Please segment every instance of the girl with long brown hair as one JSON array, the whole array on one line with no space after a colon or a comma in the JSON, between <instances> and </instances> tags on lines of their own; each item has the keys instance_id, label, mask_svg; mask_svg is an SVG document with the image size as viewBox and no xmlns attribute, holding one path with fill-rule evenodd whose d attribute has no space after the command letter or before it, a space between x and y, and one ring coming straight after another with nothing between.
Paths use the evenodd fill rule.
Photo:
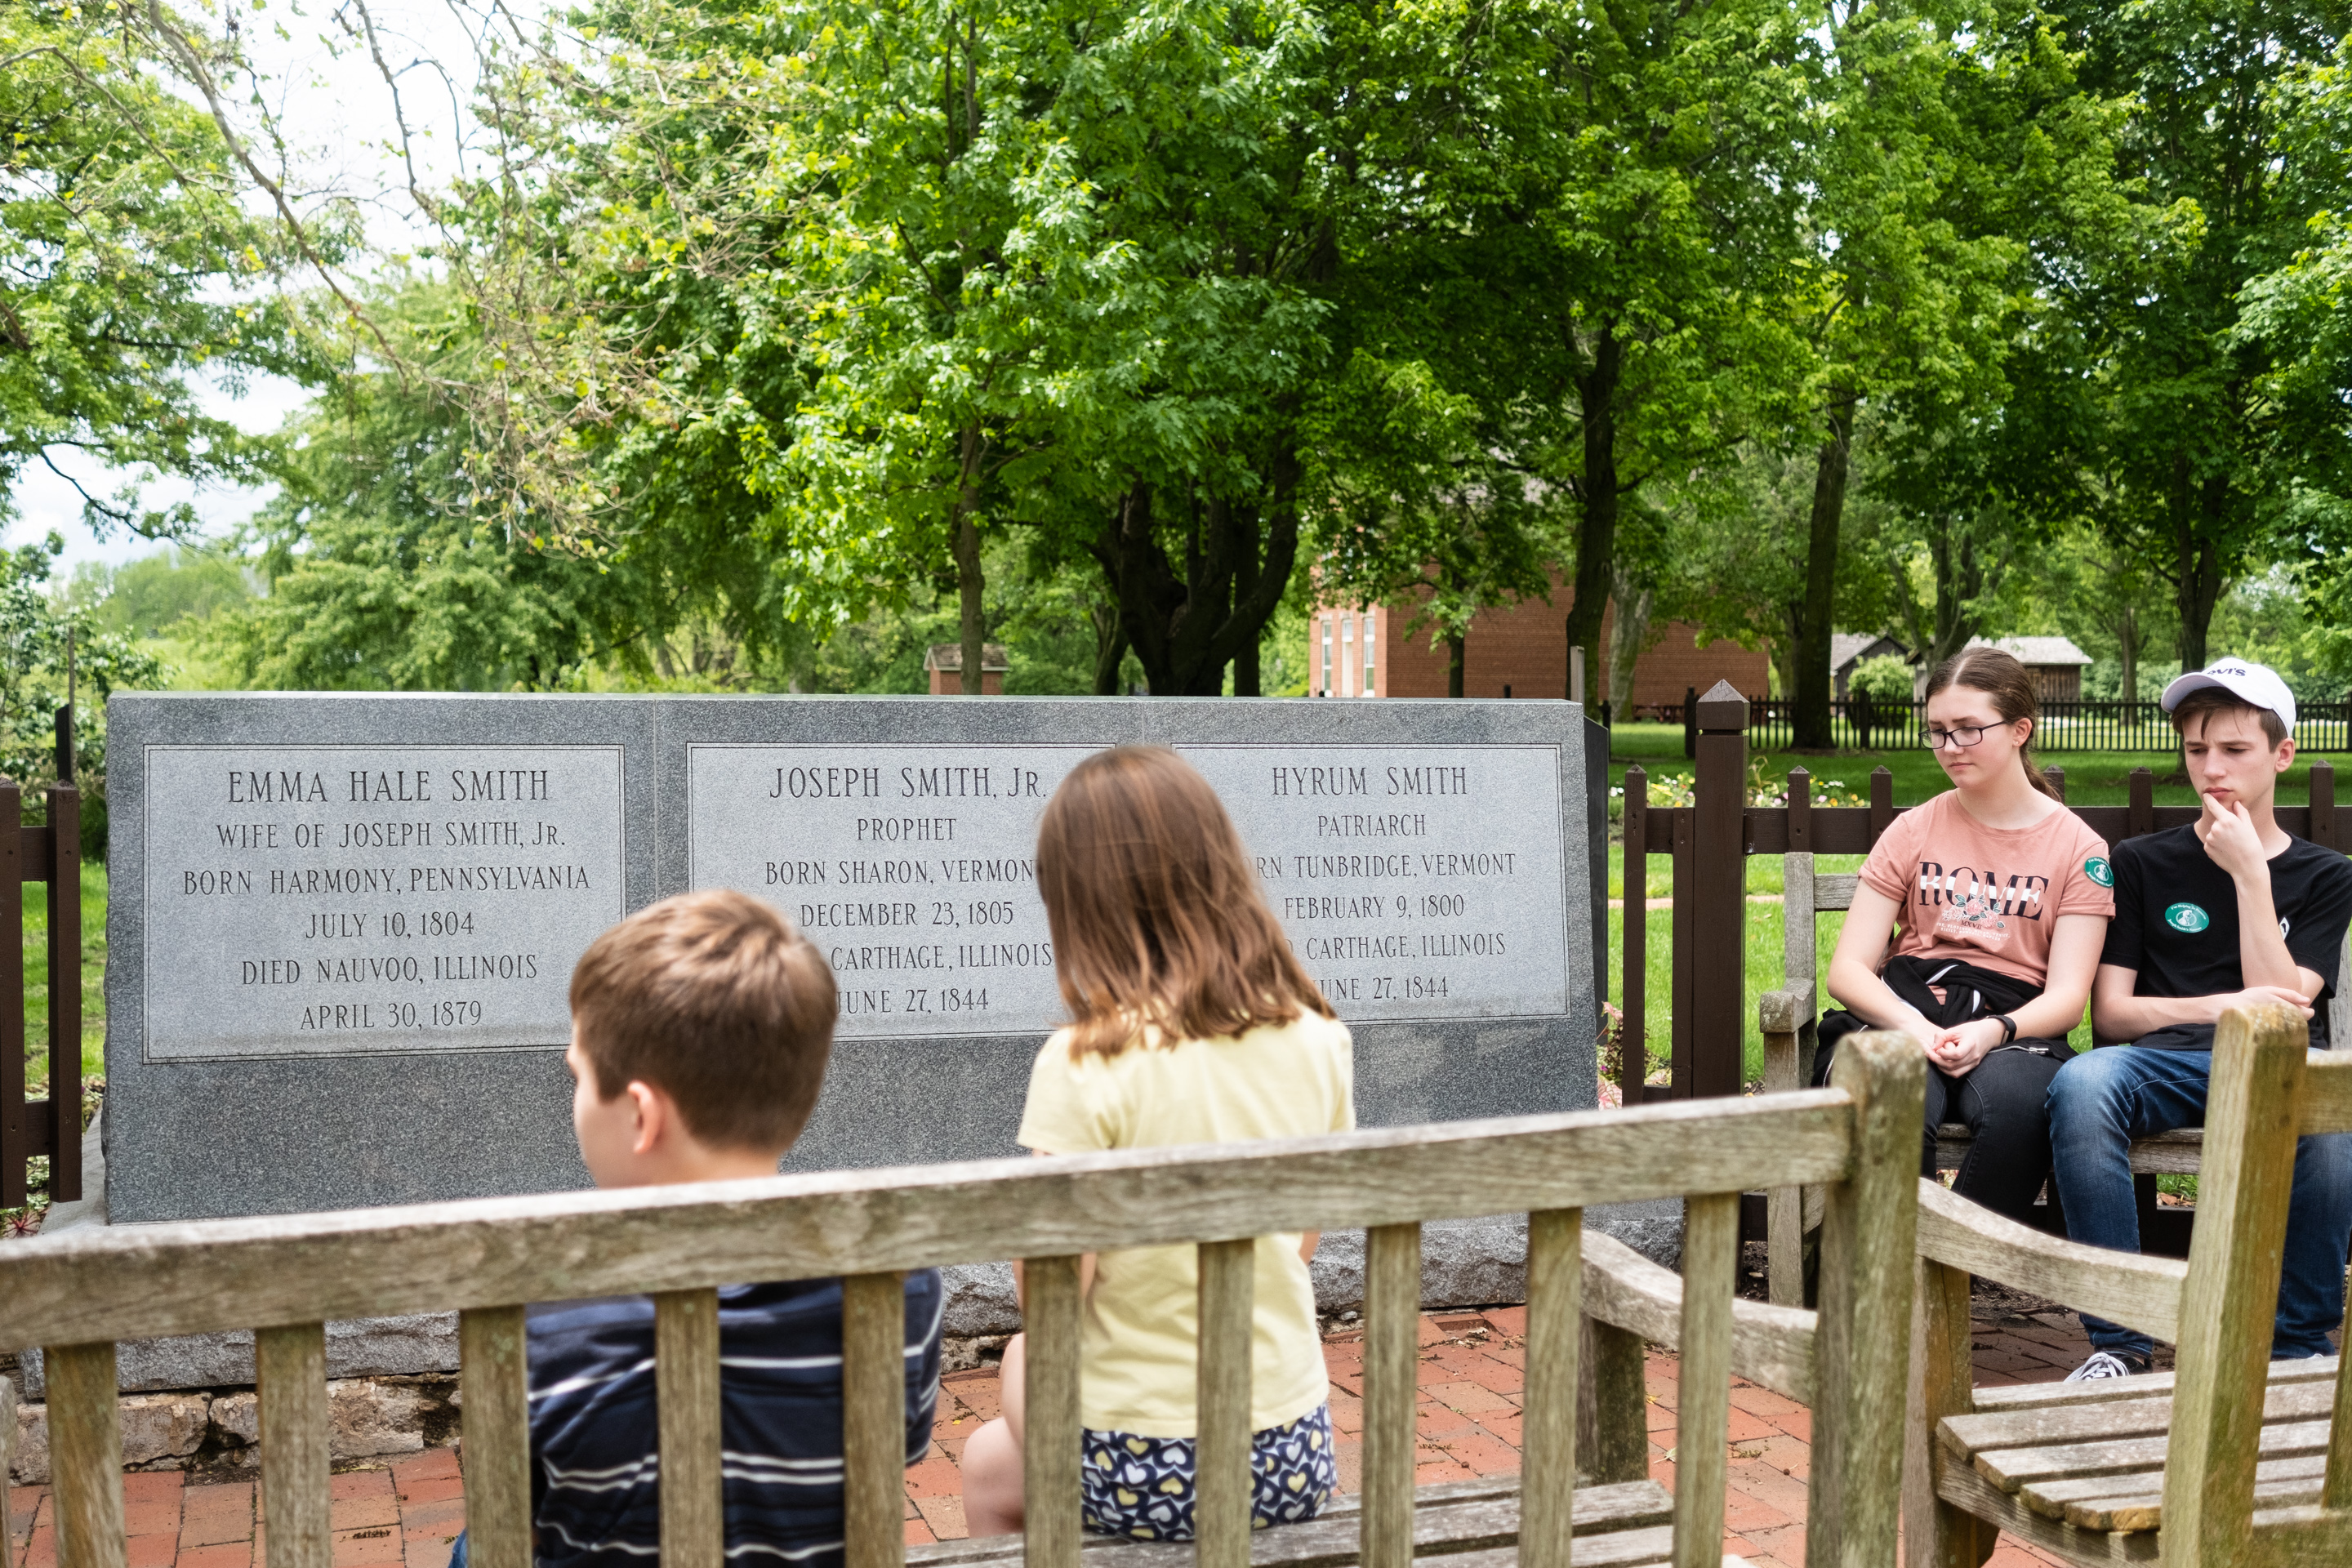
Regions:
<instances>
[{"instance_id":1,"label":"girl with long brown hair","mask_svg":"<svg viewBox=\"0 0 2352 1568\"><path fill-rule=\"evenodd\" d=\"M2015 658L1998 648L1977 646L1947 659L1927 680L1923 738L1955 786L1899 816L1868 856L1827 975L1828 989L1846 1010L1822 1017L1815 1081L1825 1082L1836 1039L1861 1026L1902 1030L1917 1040L1929 1064L1922 1173L1933 1176L1937 1124L1962 1121L1975 1133L1955 1190L2012 1217L2026 1220L2052 1167L2045 1091L2072 1051L2064 1037L2082 1020L2114 900L2105 841L2064 807L2034 764L2031 745L2041 715L2030 675Z\"/></svg>"},{"instance_id":2,"label":"girl with long brown hair","mask_svg":"<svg viewBox=\"0 0 2352 1568\"><path fill-rule=\"evenodd\" d=\"M1035 872L1051 929L1060 992L1072 1017L1037 1056L1017 1141L1039 1155L1318 1134L1353 1128L1351 1039L1291 951L1223 804L1197 771L1163 747L1120 747L1088 757L1063 781L1041 821ZM1196 1250L1181 1245L1091 1254L1081 1262L1082 1515L1090 1531L1134 1539L1192 1539L1197 1309ZM1256 1243L1252 1364L1254 1522L1264 1525L1311 1519L1338 1485L1325 1373L1307 1264L1318 1239L1313 1233L1261 1237ZM971 1435L961 1457L968 1530L976 1537L1022 1529L1024 1341L1017 1335L1005 1352L1001 1386L1003 1415Z\"/></svg>"}]
</instances>

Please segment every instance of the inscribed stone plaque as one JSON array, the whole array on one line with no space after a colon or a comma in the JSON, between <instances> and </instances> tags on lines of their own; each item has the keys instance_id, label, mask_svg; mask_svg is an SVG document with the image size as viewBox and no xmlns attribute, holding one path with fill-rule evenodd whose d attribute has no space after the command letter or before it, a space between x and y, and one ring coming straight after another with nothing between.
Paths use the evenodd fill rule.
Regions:
<instances>
[{"instance_id":1,"label":"inscribed stone plaque","mask_svg":"<svg viewBox=\"0 0 2352 1568\"><path fill-rule=\"evenodd\" d=\"M145 747L144 1052L149 1060L477 1050L562 1046L569 1037L567 996L572 967L590 942L625 913L622 748L593 745L151 746Z\"/></svg>"},{"instance_id":2,"label":"inscribed stone plaque","mask_svg":"<svg viewBox=\"0 0 2352 1568\"><path fill-rule=\"evenodd\" d=\"M1217 790L1254 857L1265 895L1300 959L1345 1021L1560 1016L1569 1011L1559 751L1555 746L1283 746L1249 744L1179 748Z\"/></svg>"},{"instance_id":3,"label":"inscribed stone plaque","mask_svg":"<svg viewBox=\"0 0 2352 1568\"><path fill-rule=\"evenodd\" d=\"M770 900L825 952L841 990L837 1038L1003 1034L1045 1030L1061 1013L1046 918L1035 888L1034 854L1038 816L1069 769L1097 748L1083 746L861 745L696 745L689 748L689 885L740 888Z\"/></svg>"},{"instance_id":4,"label":"inscribed stone plaque","mask_svg":"<svg viewBox=\"0 0 2352 1568\"><path fill-rule=\"evenodd\" d=\"M840 1039L1027 1034L1050 1030L1064 1016L1034 862L1038 817L1062 779L1094 746L1045 744L904 746L881 744L689 746L689 885L740 888L771 900L824 950L841 987ZM1568 1012L1558 748L1551 746L1180 746L1218 791L1255 860L1267 898L1302 962L1348 1021L1549 1016Z\"/></svg>"}]
</instances>

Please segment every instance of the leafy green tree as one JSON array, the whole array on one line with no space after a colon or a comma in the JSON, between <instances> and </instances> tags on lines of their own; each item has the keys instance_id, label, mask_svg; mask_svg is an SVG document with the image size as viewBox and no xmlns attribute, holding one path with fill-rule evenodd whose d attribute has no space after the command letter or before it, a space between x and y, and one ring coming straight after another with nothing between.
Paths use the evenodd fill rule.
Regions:
<instances>
[{"instance_id":1,"label":"leafy green tree","mask_svg":"<svg viewBox=\"0 0 2352 1568\"><path fill-rule=\"evenodd\" d=\"M187 508L146 509L135 476L145 472L241 484L263 477L259 451L231 422L202 412L194 378L212 374L234 388L257 372L315 377L320 372L290 300L267 287L290 255L280 227L247 210L234 161L215 121L173 89L184 58L162 28L198 47L168 11L123 0L0 0L0 511L26 465L47 465L82 493L86 521L100 533L121 524L154 536L193 526ZM69 449L135 477L117 495L92 494L53 455ZM314 222L314 243L339 250L349 242L348 216L330 210Z\"/></svg>"},{"instance_id":2,"label":"leafy green tree","mask_svg":"<svg viewBox=\"0 0 2352 1568\"><path fill-rule=\"evenodd\" d=\"M1551 562L1560 557L1562 510L1496 454L1475 399L1442 389L1425 361L1389 365L1360 349L1347 374L1318 401L1309 424L1314 458L1309 490L1319 522L1314 532L1314 590L1319 597L1396 605L1408 610L1403 636L1426 635L1447 649L1448 696L1463 697L1467 633L1477 613L1490 605L1549 595Z\"/></svg>"},{"instance_id":3,"label":"leafy green tree","mask_svg":"<svg viewBox=\"0 0 2352 1568\"><path fill-rule=\"evenodd\" d=\"M2277 115L2272 142L2292 209L2310 212L2302 243L2277 268L2249 279L2240 294L2241 315L2231 342L2263 353L2269 367L2255 384L2273 462L2287 471L2278 515L2279 534L2307 613L2300 637L2305 656L2340 684L2352 679L2352 215L2341 205L2352 184L2352 43L2340 40L2326 63L2302 62L2284 76L2268 100Z\"/></svg>"},{"instance_id":4,"label":"leafy green tree","mask_svg":"<svg viewBox=\"0 0 2352 1568\"><path fill-rule=\"evenodd\" d=\"M2169 240L2084 279L2075 306L2103 360L2104 437L2095 462L2098 521L2119 544L2147 561L2171 586L2182 667L2207 663L2211 616L2231 580L2263 561L2302 506L2291 403L2280 399L2282 366L2312 363L2281 317L2248 331L2248 303L2284 304L2284 292L2254 286L2287 268L2310 242L2314 219L2340 199L2343 151L2326 135L2299 140L2282 125L2298 100L2288 86L2331 61L2352 13L2340 0L2108 0L2071 12L2067 29L2089 90L2132 100L2133 111L2119 142L2119 164Z\"/></svg>"},{"instance_id":5,"label":"leafy green tree","mask_svg":"<svg viewBox=\"0 0 2352 1568\"><path fill-rule=\"evenodd\" d=\"M70 702L76 777L83 791L82 845L86 856L103 860L107 846L105 703L114 690L160 687L167 672L160 660L131 639L106 627L93 609L52 590L50 575L65 540L53 531L43 541L0 552L0 773L26 787L28 806L37 789L58 777L56 713Z\"/></svg>"},{"instance_id":6,"label":"leafy green tree","mask_svg":"<svg viewBox=\"0 0 2352 1568\"><path fill-rule=\"evenodd\" d=\"M1858 419L1869 405L1884 406L1881 430L1913 429L1947 455L1979 452L1970 416L2005 406L2004 360L2019 326L2013 296L2031 287L2032 205L2065 179L2067 162L2102 123L2083 103L2040 16L1990 6L1974 13L1907 0L1832 0L1824 16L1805 177L1810 189L1808 247L1792 299L1816 353L1810 430L1816 455L1803 551L1805 585L1792 631L1793 731L1800 747L1830 743L1830 648ZM1968 578L1986 567L1983 536L1999 531L2002 515L1963 463L1914 486L1913 511L1929 519L1948 632L1963 625L1962 607L1982 589Z\"/></svg>"},{"instance_id":7,"label":"leafy green tree","mask_svg":"<svg viewBox=\"0 0 2352 1568\"><path fill-rule=\"evenodd\" d=\"M113 566L95 562L78 564L62 595L67 605L89 609L103 626L138 639L168 636L183 619L203 620L218 611L241 605L255 596L256 588L248 567L241 559L220 550L168 546L154 554Z\"/></svg>"},{"instance_id":8,"label":"leafy green tree","mask_svg":"<svg viewBox=\"0 0 2352 1568\"><path fill-rule=\"evenodd\" d=\"M1569 5L1444 4L1332 15L1343 39L1362 33L1348 137L1342 342L1390 366L1423 365L1433 387L1475 405L1478 460L1496 473L1472 479L1492 526L1520 510L1522 485L1574 517L1571 536L1548 547L1573 577L1568 636L1600 670L1601 622L1618 574L1619 531L1642 485L1718 449L1788 376L1796 348L1769 306L1787 257L1796 195L1785 174L1802 118L1800 14L1770 0L1648 8L1595 0ZM1490 584L1449 568L1439 620L1465 621L1479 601L1507 602L1537 585L1518 567L1516 540L1499 541ZM1402 547L1435 523L1403 507Z\"/></svg>"},{"instance_id":9,"label":"leafy green tree","mask_svg":"<svg viewBox=\"0 0 2352 1568\"><path fill-rule=\"evenodd\" d=\"M557 689L576 682L586 667L603 662L649 669L655 639L710 606L708 584L696 576L670 576L640 557L604 559L523 531L510 511L476 482L466 409L437 389L465 377L481 345L438 319L440 289L422 287L380 308L413 372L357 373L295 417L277 472L281 489L247 527L269 593L199 624L198 638L256 687L327 689Z\"/></svg>"}]
</instances>

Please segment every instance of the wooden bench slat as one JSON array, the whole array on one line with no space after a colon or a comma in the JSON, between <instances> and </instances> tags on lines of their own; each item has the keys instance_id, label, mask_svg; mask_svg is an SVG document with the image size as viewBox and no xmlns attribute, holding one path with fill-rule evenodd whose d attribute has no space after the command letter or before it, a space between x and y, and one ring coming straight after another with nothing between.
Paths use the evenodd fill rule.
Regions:
<instances>
[{"instance_id":1,"label":"wooden bench slat","mask_svg":"<svg viewBox=\"0 0 2352 1568\"><path fill-rule=\"evenodd\" d=\"M266 1568L329 1568L332 1552L331 1523L331 1466L324 1323L257 1330L254 1341L261 1458L261 1510L267 1521Z\"/></svg>"},{"instance_id":2,"label":"wooden bench slat","mask_svg":"<svg viewBox=\"0 0 2352 1568\"><path fill-rule=\"evenodd\" d=\"M1580 1210L1536 1211L1528 1215L1527 1306L1522 1438L1523 1484L1520 1505L1527 1528L1521 1553L1525 1568L1567 1568L1576 1465L1577 1405L1580 1378L1582 1214Z\"/></svg>"},{"instance_id":3,"label":"wooden bench slat","mask_svg":"<svg viewBox=\"0 0 2352 1568\"><path fill-rule=\"evenodd\" d=\"M2178 1342L2181 1294L2189 1266L2184 1261L2110 1251L2053 1237L1984 1209L1922 1177L1918 1192L1917 1247L1920 1253L1949 1266L2087 1310L2168 1342Z\"/></svg>"},{"instance_id":4,"label":"wooden bench slat","mask_svg":"<svg viewBox=\"0 0 2352 1568\"><path fill-rule=\"evenodd\" d=\"M2016 1494L2028 1507L2045 1517L2063 1520L2069 1503L2110 1498L2126 1497L2152 1489L2151 1479L2162 1476L2161 1468L2090 1477L2069 1478L2028 1483ZM2322 1474L2324 1461L2317 1455L2263 1461L2257 1467L2257 1480L2317 1479Z\"/></svg>"},{"instance_id":5,"label":"wooden bench slat","mask_svg":"<svg viewBox=\"0 0 2352 1568\"><path fill-rule=\"evenodd\" d=\"M654 1297L657 1449L660 1484L658 1523L661 1562L680 1568L723 1568L725 1545L721 1432L719 1302L715 1288L662 1293ZM855 1384L845 1368L845 1387L854 1395L845 1411L845 1455L856 1452ZM845 1352L855 1331L849 1290L860 1281L845 1281L844 1321ZM857 1564L853 1531L850 1562L858 1568L884 1568L884 1564Z\"/></svg>"},{"instance_id":6,"label":"wooden bench slat","mask_svg":"<svg viewBox=\"0 0 2352 1568\"><path fill-rule=\"evenodd\" d=\"M524 1308L512 1306L472 1309L459 1313L460 1381L464 1415L463 1483L471 1568L530 1568L533 1562Z\"/></svg>"},{"instance_id":7,"label":"wooden bench slat","mask_svg":"<svg viewBox=\"0 0 2352 1568\"><path fill-rule=\"evenodd\" d=\"M1570 1542L1569 1561L1572 1568L1672 1568L1672 1527L1654 1527L1579 1536ZM1443 1558L1447 1568L1518 1568L1521 1553L1517 1546L1501 1546ZM1737 1561L1718 1554L1707 1560L1706 1568Z\"/></svg>"},{"instance_id":8,"label":"wooden bench slat","mask_svg":"<svg viewBox=\"0 0 2352 1568\"><path fill-rule=\"evenodd\" d=\"M2202 1129L2180 1129L2133 1141L2129 1146L2128 1158L2134 1174L2197 1174L2202 1170ZM1943 1123L1937 1127L1937 1169L1958 1170L1973 1142L1973 1134L1964 1123Z\"/></svg>"},{"instance_id":9,"label":"wooden bench slat","mask_svg":"<svg viewBox=\"0 0 2352 1568\"><path fill-rule=\"evenodd\" d=\"M1198 1568L1247 1568L1253 1495L1251 1397L1252 1319L1257 1240L1204 1242L1198 1245L1197 1431L1194 1529Z\"/></svg>"},{"instance_id":10,"label":"wooden bench slat","mask_svg":"<svg viewBox=\"0 0 2352 1568\"><path fill-rule=\"evenodd\" d=\"M1944 1459L1936 1466L1935 1492L1943 1500L1978 1519L1990 1521L2001 1531L2078 1563L2153 1563L2160 1558L2159 1537L2154 1532L2091 1532L2037 1514L2023 1506L2016 1497L1998 1489L1966 1464Z\"/></svg>"},{"instance_id":11,"label":"wooden bench slat","mask_svg":"<svg viewBox=\"0 0 2352 1568\"><path fill-rule=\"evenodd\" d=\"M1027 1568L1076 1568L1083 1532L1080 1468L1083 1462L1080 1376L1081 1295L1078 1257L1028 1259L1023 1269L1022 1319L1025 1336L1023 1467Z\"/></svg>"},{"instance_id":12,"label":"wooden bench slat","mask_svg":"<svg viewBox=\"0 0 2352 1568\"><path fill-rule=\"evenodd\" d=\"M2352 1045L2342 1051L2312 1051L2306 1066L2300 1127L2304 1134L2352 1131Z\"/></svg>"},{"instance_id":13,"label":"wooden bench slat","mask_svg":"<svg viewBox=\"0 0 2352 1568\"><path fill-rule=\"evenodd\" d=\"M1727 1484L1733 1300L1737 1293L1739 1195L1723 1194L1686 1199L1682 1259L1683 1290L1675 1431L1676 1462L1675 1510L1672 1542L1675 1568L1711 1568L1719 1559Z\"/></svg>"},{"instance_id":14,"label":"wooden bench slat","mask_svg":"<svg viewBox=\"0 0 2352 1568\"><path fill-rule=\"evenodd\" d=\"M1591 1319L1670 1350L1680 1346L1683 1277L1654 1263L1604 1232L1591 1231L1583 1236L1582 1310ZM1732 1304L1732 1372L1802 1405L1813 1402L1815 1313L1807 1310L1740 1300Z\"/></svg>"},{"instance_id":15,"label":"wooden bench slat","mask_svg":"<svg viewBox=\"0 0 2352 1568\"><path fill-rule=\"evenodd\" d=\"M2322 1503L2330 1510L2352 1509L2352 1364L2342 1364L2342 1358L2327 1358L2340 1362L2335 1384L2336 1397L2332 1421L2339 1438L2332 1445Z\"/></svg>"},{"instance_id":16,"label":"wooden bench slat","mask_svg":"<svg viewBox=\"0 0 2352 1568\"><path fill-rule=\"evenodd\" d=\"M2132 1492L2081 1498L2060 1504L2058 1516L2080 1528L2100 1531L2154 1531L2161 1527L2163 1471L2141 1472L2142 1485ZM2278 1463L2310 1466L2311 1475L2263 1479L2259 1474L2252 1495L2256 1503L2278 1508L2318 1501L2325 1459L2317 1456Z\"/></svg>"},{"instance_id":17,"label":"wooden bench slat","mask_svg":"<svg viewBox=\"0 0 2352 1568\"><path fill-rule=\"evenodd\" d=\"M1939 1436L1963 1458L1983 1450L2091 1442L2165 1433L2171 1424L2174 1401L2168 1395L2071 1406L2046 1406L2021 1411L1950 1416L1938 1425ZM2265 1422L2327 1417L2331 1414L2336 1390L2331 1383L2311 1381L2273 1384L2266 1391L2262 1419Z\"/></svg>"},{"instance_id":18,"label":"wooden bench slat","mask_svg":"<svg viewBox=\"0 0 2352 1568\"><path fill-rule=\"evenodd\" d=\"M121 1480L122 1453L115 1344L110 1342L54 1346L46 1350L47 1405L58 1527L58 1568L126 1568L128 1558Z\"/></svg>"},{"instance_id":19,"label":"wooden bench slat","mask_svg":"<svg viewBox=\"0 0 2352 1568\"><path fill-rule=\"evenodd\" d=\"M2033 1384L1977 1388L1973 1392L1977 1414L2092 1404L2116 1398L2170 1395L2175 1373L2169 1371L2142 1373L2131 1378L2080 1383ZM2336 1356L2273 1362L2267 1381L2273 1386L2287 1383L2334 1382L2340 1363Z\"/></svg>"},{"instance_id":20,"label":"wooden bench slat","mask_svg":"<svg viewBox=\"0 0 2352 1568\"><path fill-rule=\"evenodd\" d=\"M1362 1478L1364 1491L1362 1531L1364 1568L1409 1568L1414 1551L1415 1404L1417 1395L1419 1310L1422 1259L1421 1229L1418 1223L1377 1226L1367 1233L1365 1289L1366 1325Z\"/></svg>"},{"instance_id":21,"label":"wooden bench slat","mask_svg":"<svg viewBox=\"0 0 2352 1568\"><path fill-rule=\"evenodd\" d=\"M904 1276L893 1270L845 1277L843 1300L845 1521L845 1568L899 1568L904 1557L904 1512L906 1344Z\"/></svg>"},{"instance_id":22,"label":"wooden bench slat","mask_svg":"<svg viewBox=\"0 0 2352 1568\"><path fill-rule=\"evenodd\" d=\"M2157 1468L2167 1461L2168 1436L2008 1450L1981 1450L1969 1457L1971 1468L2004 1491L2014 1492L2028 1481ZM2257 1452L2263 1457L2276 1458L2326 1453L2330 1431L2326 1421L2268 1424L2262 1428Z\"/></svg>"},{"instance_id":23,"label":"wooden bench slat","mask_svg":"<svg viewBox=\"0 0 2352 1568\"><path fill-rule=\"evenodd\" d=\"M1815 913L1850 911L1860 879L1859 873L1817 873L1812 877L1813 908Z\"/></svg>"},{"instance_id":24,"label":"wooden bench slat","mask_svg":"<svg viewBox=\"0 0 2352 1568\"><path fill-rule=\"evenodd\" d=\"M2352 1558L2352 1521L2341 1512L2309 1505L2253 1510L2250 1521L2257 1562L2281 1568L2339 1568Z\"/></svg>"},{"instance_id":25,"label":"wooden bench slat","mask_svg":"<svg viewBox=\"0 0 2352 1568\"><path fill-rule=\"evenodd\" d=\"M2067 1521L2080 1528L2113 1531L2158 1531L2163 1519L2161 1492L2072 1504L2063 1510ZM2251 1494L2255 1504L2280 1507L2317 1502L2321 1483L2317 1479L2256 1483Z\"/></svg>"},{"instance_id":26,"label":"wooden bench slat","mask_svg":"<svg viewBox=\"0 0 2352 1568\"><path fill-rule=\"evenodd\" d=\"M1599 1484L1633 1482L1647 1477L1649 1468L1645 1387L1645 1342L1642 1336L1593 1316L1588 1300L1586 1314L1580 1325L1580 1356L1585 1369L1577 1393L1580 1468ZM1593 1266L1589 1253L1593 1243L1606 1238L1595 1234L1585 1237L1587 1286Z\"/></svg>"},{"instance_id":27,"label":"wooden bench slat","mask_svg":"<svg viewBox=\"0 0 2352 1568\"><path fill-rule=\"evenodd\" d=\"M1421 1559L1446 1556L1507 1544L1519 1529L1518 1480L1514 1477L1439 1484L1420 1488L1414 1517L1414 1551ZM1349 1568L1360 1561L1361 1495L1349 1493L1334 1499L1314 1521L1253 1532L1252 1568ZM1658 1482L1647 1480L1582 1487L1574 1493L1573 1532L1579 1536L1668 1525L1672 1518L1673 1499ZM1024 1558L1024 1536L1013 1535L947 1542L908 1549L909 1568L978 1568L1015 1563ZM1088 1562L1102 1565L1107 1552L1124 1568L1190 1568L1192 1549L1187 1544L1144 1542L1090 1533L1082 1537L1081 1554Z\"/></svg>"},{"instance_id":28,"label":"wooden bench slat","mask_svg":"<svg viewBox=\"0 0 2352 1568\"><path fill-rule=\"evenodd\" d=\"M712 1287L737 1280L813 1279L1018 1258L1328 1229L1847 1179L1851 1163L1852 1099L1841 1089L1824 1089L1260 1142L793 1175L740 1181L131 1227L93 1227L0 1247L0 1350L488 1306Z\"/></svg>"},{"instance_id":29,"label":"wooden bench slat","mask_svg":"<svg viewBox=\"0 0 2352 1568\"><path fill-rule=\"evenodd\" d=\"M8 1479L13 1467L17 1438L17 1397L13 1381L0 1377L0 1542L12 1542L15 1538L13 1517L13 1487Z\"/></svg>"}]
</instances>

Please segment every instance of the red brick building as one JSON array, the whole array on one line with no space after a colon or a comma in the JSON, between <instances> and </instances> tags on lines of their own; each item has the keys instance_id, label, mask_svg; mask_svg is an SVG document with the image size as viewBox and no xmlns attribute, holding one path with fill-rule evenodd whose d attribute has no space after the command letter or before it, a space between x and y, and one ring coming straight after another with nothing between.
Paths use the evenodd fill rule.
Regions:
<instances>
[{"instance_id":1,"label":"red brick building","mask_svg":"<svg viewBox=\"0 0 2352 1568\"><path fill-rule=\"evenodd\" d=\"M928 647L925 662L929 681L929 694L933 696L963 694L961 644L940 644ZM984 643L982 648L982 695L1002 695L1005 678L1009 670L1009 658L1005 644Z\"/></svg>"},{"instance_id":2,"label":"red brick building","mask_svg":"<svg viewBox=\"0 0 2352 1568\"><path fill-rule=\"evenodd\" d=\"M1309 621L1308 684L1312 695L1441 698L1448 696L1447 655L1442 644L1433 648L1426 629L1406 637L1411 612L1382 605L1365 611L1324 606ZM1573 595L1561 584L1549 604L1538 600L1481 611L1465 638L1465 697L1564 698L1568 693L1566 616ZM1687 689L1705 691L1720 679L1753 698L1769 695L1768 655L1721 638L1700 647L1696 628L1676 621L1653 626L1654 641L1636 661L1632 694L1633 708L1681 703ZM1604 615L1602 668L1589 675L1588 700L1596 706L1609 693L1606 647L1614 605Z\"/></svg>"}]
</instances>

